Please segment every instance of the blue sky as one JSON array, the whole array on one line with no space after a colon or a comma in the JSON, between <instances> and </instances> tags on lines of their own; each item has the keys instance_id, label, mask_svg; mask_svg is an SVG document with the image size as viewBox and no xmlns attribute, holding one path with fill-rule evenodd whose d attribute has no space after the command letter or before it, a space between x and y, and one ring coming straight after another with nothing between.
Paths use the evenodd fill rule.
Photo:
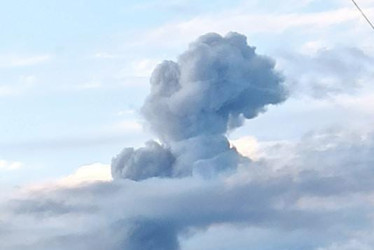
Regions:
<instances>
[{"instance_id":1,"label":"blue sky","mask_svg":"<svg viewBox=\"0 0 374 250\"><path fill-rule=\"evenodd\" d=\"M65 175L82 165L98 162L109 163L113 153L128 145L140 145L153 135L141 130L142 120L138 110L148 92L148 80L153 67L164 59L174 59L191 41L204 32L217 32L223 34L232 30L248 35L249 44L257 46L259 52L267 54L283 62L297 54L312 57L319 49L354 48L372 52L370 30L348 1L287 1L283 2L243 1L160 1L11 1L3 2L0 15L2 38L0 50L0 70L1 74L0 91L0 159L9 162L21 162L23 167L15 171L6 171L1 181L12 185ZM295 139L312 129L327 127L342 122L339 113L330 103L325 104L332 110L328 115L319 113L318 106L305 107L314 115L309 118L303 117L304 110L291 104L292 100L275 112L269 112L233 134L237 137L246 135L257 136L260 140ZM282 130L269 128L264 135L263 126L270 127L273 121L279 121ZM370 2L362 1L363 7L370 8ZM319 103L332 101L311 99ZM297 72L293 72L293 77L297 78ZM316 126L309 126L312 121Z\"/></svg>"},{"instance_id":2,"label":"blue sky","mask_svg":"<svg viewBox=\"0 0 374 250\"><path fill-rule=\"evenodd\" d=\"M182 250L239 250L248 248L262 250L288 249L307 250L370 250L374 244L372 212L374 189L371 183L374 147L374 67L374 40L373 31L350 0L231 0L203 1L174 0L110 1L90 0L19 0L9 1L1 0L0 5L0 197L0 247L6 250L117 249L119 242L132 250L139 250L130 239L144 236L142 229L160 231L175 240ZM275 62L275 68L283 77L289 96L282 104L268 106L266 111L225 135L241 154L251 159L251 167L240 165L234 174L208 180L194 176L178 179L151 178L144 181L112 180L110 165L113 157L122 158L121 150L126 147L140 147L150 139L159 140L139 111L150 92L149 82L153 69L164 60L175 60L201 35L214 31L224 37L230 30L247 36L248 44ZM370 0L357 0L368 16L374 20L374 2ZM165 222L174 226L163 231Z\"/></svg>"}]
</instances>

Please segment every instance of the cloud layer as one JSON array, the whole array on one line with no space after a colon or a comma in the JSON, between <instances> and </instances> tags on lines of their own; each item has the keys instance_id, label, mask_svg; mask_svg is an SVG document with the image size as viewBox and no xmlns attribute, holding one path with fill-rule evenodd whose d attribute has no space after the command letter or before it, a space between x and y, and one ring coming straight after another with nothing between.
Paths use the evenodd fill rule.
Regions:
<instances>
[{"instance_id":1,"label":"cloud layer","mask_svg":"<svg viewBox=\"0 0 374 250\"><path fill-rule=\"evenodd\" d=\"M372 197L374 186L371 181L374 176L371 156L374 150L374 134L351 133L340 131L326 131L319 133L311 134L294 144L279 142L265 145L263 157L239 168L236 173L207 180L194 177L177 179L171 178L152 178L141 181L121 180L60 189L47 189L20 194L1 206L2 215L0 226L1 249L128 249L132 250L143 249L207 249L245 249L249 246L254 249L270 249L275 250L280 248L314 250L344 248L363 246L359 250L372 245L373 226L372 213L373 206ZM223 246L217 245L225 236L225 232L237 232Z\"/></svg>"}]
</instances>

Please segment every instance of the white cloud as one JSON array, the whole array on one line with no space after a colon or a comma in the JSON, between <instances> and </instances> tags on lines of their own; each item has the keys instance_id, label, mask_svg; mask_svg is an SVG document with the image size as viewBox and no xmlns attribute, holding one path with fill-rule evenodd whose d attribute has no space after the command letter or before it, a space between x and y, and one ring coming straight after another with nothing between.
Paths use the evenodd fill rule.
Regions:
<instances>
[{"instance_id":1,"label":"white cloud","mask_svg":"<svg viewBox=\"0 0 374 250\"><path fill-rule=\"evenodd\" d=\"M328 49L328 47L326 43L324 41L320 40L317 40L313 41L309 41L302 45L301 50L303 53L311 55L315 54L319 51L323 50Z\"/></svg>"},{"instance_id":2,"label":"white cloud","mask_svg":"<svg viewBox=\"0 0 374 250\"><path fill-rule=\"evenodd\" d=\"M313 41L302 46L303 53L299 53L294 51L285 53L277 58L278 67L285 76L286 82L293 95L308 95L317 98L329 98L338 96L340 94L357 94L358 90L364 87L371 87L371 82L374 72L371 66L374 60L374 55L357 47L343 47L327 48L322 41Z\"/></svg>"},{"instance_id":3,"label":"white cloud","mask_svg":"<svg viewBox=\"0 0 374 250\"><path fill-rule=\"evenodd\" d=\"M64 177L57 181L58 186L76 186L85 183L100 181L108 181L112 180L110 168L110 165L99 163L93 163L95 164L85 165L77 169L73 174L69 175L66 177Z\"/></svg>"},{"instance_id":4,"label":"white cloud","mask_svg":"<svg viewBox=\"0 0 374 250\"><path fill-rule=\"evenodd\" d=\"M7 171L11 171L20 169L23 165L23 163L16 161L12 161L0 160L0 171L2 170Z\"/></svg>"},{"instance_id":5,"label":"white cloud","mask_svg":"<svg viewBox=\"0 0 374 250\"><path fill-rule=\"evenodd\" d=\"M114 59L123 58L123 56L117 54L113 54L106 52L98 52L96 53L95 53L93 57L95 58L104 59Z\"/></svg>"},{"instance_id":6,"label":"white cloud","mask_svg":"<svg viewBox=\"0 0 374 250\"><path fill-rule=\"evenodd\" d=\"M338 104L345 109L351 111L352 113L361 114L363 118L364 117L370 118L369 119L374 116L374 93L369 92L360 95L354 96L345 95L337 96L335 100L337 104ZM373 117L371 120L373 121Z\"/></svg>"},{"instance_id":7,"label":"white cloud","mask_svg":"<svg viewBox=\"0 0 374 250\"><path fill-rule=\"evenodd\" d=\"M0 82L0 97L3 96L13 96L22 94L32 89L36 86L38 82L38 78L34 75L22 75L18 77L18 81L14 84L1 84Z\"/></svg>"},{"instance_id":8,"label":"white cloud","mask_svg":"<svg viewBox=\"0 0 374 250\"><path fill-rule=\"evenodd\" d=\"M167 24L147 32L140 43L163 45L170 46L172 43L183 44L202 34L209 32L217 32L223 34L232 31L239 31L247 34L252 33L265 32L280 33L288 29L297 27L302 28L308 27L308 29L320 32L333 25L341 24L348 21L360 21L360 16L358 16L356 10L351 8L341 8L335 10L312 13L305 13L301 14L297 13L274 13L254 14L238 10L232 10L211 15L199 16L186 21Z\"/></svg>"},{"instance_id":9,"label":"white cloud","mask_svg":"<svg viewBox=\"0 0 374 250\"><path fill-rule=\"evenodd\" d=\"M255 160L259 158L259 144L255 137L250 136L246 136L234 140L230 140L230 143L237 149L239 153L250 158L251 159Z\"/></svg>"},{"instance_id":10,"label":"white cloud","mask_svg":"<svg viewBox=\"0 0 374 250\"><path fill-rule=\"evenodd\" d=\"M319 248L316 250L371 250L373 249L372 246L365 243L359 241L359 240L353 239L355 240L351 240L345 243L334 243L330 246L325 248Z\"/></svg>"},{"instance_id":11,"label":"white cloud","mask_svg":"<svg viewBox=\"0 0 374 250\"><path fill-rule=\"evenodd\" d=\"M118 122L113 125L112 124L112 129L118 132L141 132L143 129L143 125L139 122L135 120L124 120L119 122Z\"/></svg>"},{"instance_id":12,"label":"white cloud","mask_svg":"<svg viewBox=\"0 0 374 250\"><path fill-rule=\"evenodd\" d=\"M91 184L97 182L108 182L112 180L110 165L101 163L95 163L81 166L77 169L71 174L55 179L42 181L24 186L19 190L21 194L26 194L36 192L40 192L64 188L71 188L78 187L82 185Z\"/></svg>"},{"instance_id":13,"label":"white cloud","mask_svg":"<svg viewBox=\"0 0 374 250\"><path fill-rule=\"evenodd\" d=\"M52 56L48 54L43 54L41 55L24 56L14 55L0 55L0 68L9 68L16 67L31 66L47 62L48 61L52 58Z\"/></svg>"},{"instance_id":14,"label":"white cloud","mask_svg":"<svg viewBox=\"0 0 374 250\"><path fill-rule=\"evenodd\" d=\"M100 81L96 81L94 80L92 81L87 82L80 84L76 85L76 89L81 90L91 89L95 89L99 88L103 86L101 82Z\"/></svg>"},{"instance_id":15,"label":"white cloud","mask_svg":"<svg viewBox=\"0 0 374 250\"><path fill-rule=\"evenodd\" d=\"M149 77L151 74L153 70L160 61L159 60L149 59L141 59L143 60L139 60L132 63L132 70L131 70L135 76L142 77Z\"/></svg>"},{"instance_id":16,"label":"white cloud","mask_svg":"<svg viewBox=\"0 0 374 250\"><path fill-rule=\"evenodd\" d=\"M116 114L118 116L131 116L135 114L136 114L136 110L134 109L129 108L127 109L118 111Z\"/></svg>"}]
</instances>

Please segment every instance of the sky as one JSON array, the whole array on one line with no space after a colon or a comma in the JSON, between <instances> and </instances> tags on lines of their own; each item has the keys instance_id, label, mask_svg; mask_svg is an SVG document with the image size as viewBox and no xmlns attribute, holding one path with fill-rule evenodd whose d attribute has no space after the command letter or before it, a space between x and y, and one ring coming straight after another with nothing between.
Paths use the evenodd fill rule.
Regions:
<instances>
[{"instance_id":1,"label":"sky","mask_svg":"<svg viewBox=\"0 0 374 250\"><path fill-rule=\"evenodd\" d=\"M373 249L372 213L374 192L370 179L373 175L374 125L374 42L374 32L349 0L194 1L180 0L171 1L27 0L3 1L0 10L0 189L0 236L2 249L92 249L239 250L243 249L368 250ZM204 87L193 84L219 72L214 63L223 64L230 68L227 78L216 80ZM374 1L356 0L369 17L374 19ZM273 95L256 87L249 93L246 87L248 81L266 83ZM255 47L255 55L248 61L235 54L238 49L249 52ZM213 87L222 81L227 88L221 92ZM181 88L178 94L165 93L166 89ZM211 109L214 105L220 106L219 118ZM243 65L251 65L256 73L248 73ZM76 228L69 227L69 221L80 220ZM212 47L209 56L204 51L205 43ZM244 38L250 47L234 42ZM247 99L236 98L237 92L244 93ZM152 244L145 240L153 237L159 231ZM210 45L212 39L222 46ZM218 36L200 36L215 32ZM34 223L41 218L40 226Z\"/></svg>"},{"instance_id":2,"label":"sky","mask_svg":"<svg viewBox=\"0 0 374 250\"><path fill-rule=\"evenodd\" d=\"M214 3L194 1L146 1L142 2L102 1L17 1L3 3L1 8L2 42L0 49L0 68L1 72L0 99L1 104L0 159L8 165L18 163L24 166L16 171L6 171L1 181L13 185L62 176L70 173L80 166L98 162L108 164L114 152L133 144L140 145L153 136L142 129L142 119L138 111L148 91L149 78L153 68L162 60L175 58L193 39L207 32L225 33L235 31L247 35L250 44L257 47L258 51L277 59L284 72L290 75L288 81L296 82L297 88L312 88L311 92L294 98L274 113L270 112L235 133L234 137L251 136L265 140L298 138L310 130L327 127L346 122L339 116L346 111L334 106L336 101L312 96L331 95L323 89L317 94L320 83L307 84L316 81L341 81L330 87L332 92L351 93L357 91L357 71L353 69L347 72L344 67L349 67L356 49L358 53L371 52L370 30L349 1L290 1L266 4L259 1L218 1ZM290 103L311 97L316 104L305 107L314 116L302 117L305 111ZM319 63L327 64L323 80L317 78ZM334 110L320 114L318 105L325 105ZM344 59L340 68L332 68L337 65L328 61ZM323 49L328 49L332 58L322 58ZM362 6L370 11L370 1L362 1ZM273 121L287 121L278 123L281 128L274 128ZM296 79L301 72L304 80ZM359 70L366 66L358 64ZM344 76L340 75L339 71L344 71Z\"/></svg>"}]
</instances>

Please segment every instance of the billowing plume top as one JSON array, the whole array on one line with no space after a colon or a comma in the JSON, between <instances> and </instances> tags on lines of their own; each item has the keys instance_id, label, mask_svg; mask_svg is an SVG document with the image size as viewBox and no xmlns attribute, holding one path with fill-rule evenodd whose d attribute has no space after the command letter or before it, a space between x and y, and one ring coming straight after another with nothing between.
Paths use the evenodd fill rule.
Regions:
<instances>
[{"instance_id":1,"label":"billowing plume top","mask_svg":"<svg viewBox=\"0 0 374 250\"><path fill-rule=\"evenodd\" d=\"M151 92L144 105L142 110L152 129L164 142L177 141L201 135L222 134L229 129L241 126L243 118L251 119L265 110L266 105L279 103L286 99L286 92L282 85L282 78L274 69L274 63L271 59L256 54L255 48L247 45L246 37L237 33L230 33L224 37L214 33L210 33L200 37L190 45L188 50L179 57L177 62L165 61L156 67L151 78Z\"/></svg>"},{"instance_id":2,"label":"billowing plume top","mask_svg":"<svg viewBox=\"0 0 374 250\"><path fill-rule=\"evenodd\" d=\"M137 181L154 177L180 177L192 175L213 176L217 173L236 169L241 162L248 160L238 154L235 148L231 147L225 135L228 130L240 126L243 120L252 118L264 111L267 105L281 103L286 97L286 92L282 84L282 78L274 69L274 63L271 59L256 54L255 48L247 45L246 37L237 33L230 33L224 37L214 33L210 33L200 37L190 45L188 50L179 57L177 62L165 61L156 67L151 78L151 92L142 108L142 112L152 129L159 137L162 143L150 142L143 148L136 150L129 147L112 160L112 174L115 179L119 178L132 179Z\"/></svg>"}]
</instances>

